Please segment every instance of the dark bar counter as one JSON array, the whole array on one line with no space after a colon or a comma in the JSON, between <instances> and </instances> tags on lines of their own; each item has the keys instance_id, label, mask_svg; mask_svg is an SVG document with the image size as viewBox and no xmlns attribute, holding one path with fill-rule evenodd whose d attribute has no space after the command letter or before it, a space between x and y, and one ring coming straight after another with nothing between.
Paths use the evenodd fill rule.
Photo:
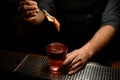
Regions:
<instances>
[{"instance_id":1,"label":"dark bar counter","mask_svg":"<svg viewBox=\"0 0 120 80\"><path fill-rule=\"evenodd\" d=\"M47 61L47 57L35 54L27 53L20 53L16 52L2 51L1 49L0 54L0 76L1 74L0 78L1 78L0 80L11 80L9 79L14 80L52 80L49 76L50 72L49 71L49 66ZM120 68L114 68L107 66L91 64L92 63L88 63L84 68L77 73L71 76L66 75L62 75L59 79L60 80L120 80Z\"/></svg>"}]
</instances>

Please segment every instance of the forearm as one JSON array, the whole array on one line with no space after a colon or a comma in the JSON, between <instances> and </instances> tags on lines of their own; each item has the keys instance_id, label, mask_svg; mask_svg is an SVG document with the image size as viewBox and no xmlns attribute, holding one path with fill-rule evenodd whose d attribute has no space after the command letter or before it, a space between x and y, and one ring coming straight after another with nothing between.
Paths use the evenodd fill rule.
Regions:
<instances>
[{"instance_id":1,"label":"forearm","mask_svg":"<svg viewBox=\"0 0 120 80\"><path fill-rule=\"evenodd\" d=\"M114 28L110 25L106 25L102 27L95 33L95 35L91 38L92 39L88 41L82 48L86 51L87 51L87 52L89 56L90 57L91 57L96 53L99 51L111 41L115 33L115 28Z\"/></svg>"}]
</instances>

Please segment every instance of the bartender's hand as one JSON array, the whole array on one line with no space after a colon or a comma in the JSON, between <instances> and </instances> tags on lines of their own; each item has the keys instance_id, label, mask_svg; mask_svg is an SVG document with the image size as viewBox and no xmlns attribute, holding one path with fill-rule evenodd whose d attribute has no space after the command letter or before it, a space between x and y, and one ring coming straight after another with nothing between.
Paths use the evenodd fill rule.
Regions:
<instances>
[{"instance_id":1,"label":"bartender's hand","mask_svg":"<svg viewBox=\"0 0 120 80\"><path fill-rule=\"evenodd\" d=\"M38 7L37 2L36 2L33 0L19 0L19 5L18 10L21 18L24 20L33 24L40 24L45 18L44 14Z\"/></svg>"},{"instance_id":2,"label":"bartender's hand","mask_svg":"<svg viewBox=\"0 0 120 80\"><path fill-rule=\"evenodd\" d=\"M59 70L64 72L61 72L69 75L70 75L74 74L80 70L80 69L84 67L84 66L87 62L89 58L89 55L86 50L85 50L81 48L82 49L77 49L71 52L67 55L67 57L63 63L60 69Z\"/></svg>"}]
</instances>

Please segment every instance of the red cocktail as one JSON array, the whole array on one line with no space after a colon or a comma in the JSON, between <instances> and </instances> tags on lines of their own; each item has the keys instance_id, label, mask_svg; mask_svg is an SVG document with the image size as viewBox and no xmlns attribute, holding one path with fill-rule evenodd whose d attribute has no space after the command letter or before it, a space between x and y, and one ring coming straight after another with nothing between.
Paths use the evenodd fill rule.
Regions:
<instances>
[{"instance_id":1,"label":"red cocktail","mask_svg":"<svg viewBox=\"0 0 120 80\"><path fill-rule=\"evenodd\" d=\"M65 60L68 49L68 48L65 44L57 42L54 42L48 45L47 46L47 54L50 67L50 70L53 72L57 72L60 66L63 62Z\"/></svg>"}]
</instances>

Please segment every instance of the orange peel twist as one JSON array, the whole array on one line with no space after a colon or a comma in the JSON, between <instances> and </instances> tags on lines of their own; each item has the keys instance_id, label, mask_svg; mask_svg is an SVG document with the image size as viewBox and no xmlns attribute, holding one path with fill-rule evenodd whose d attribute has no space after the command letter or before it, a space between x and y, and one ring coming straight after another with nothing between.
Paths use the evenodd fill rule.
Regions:
<instances>
[{"instance_id":1,"label":"orange peel twist","mask_svg":"<svg viewBox=\"0 0 120 80\"><path fill-rule=\"evenodd\" d=\"M49 21L54 23L58 31L60 31L60 24L58 20L53 16L52 16L45 10L42 11L44 12L46 17L48 20Z\"/></svg>"}]
</instances>

